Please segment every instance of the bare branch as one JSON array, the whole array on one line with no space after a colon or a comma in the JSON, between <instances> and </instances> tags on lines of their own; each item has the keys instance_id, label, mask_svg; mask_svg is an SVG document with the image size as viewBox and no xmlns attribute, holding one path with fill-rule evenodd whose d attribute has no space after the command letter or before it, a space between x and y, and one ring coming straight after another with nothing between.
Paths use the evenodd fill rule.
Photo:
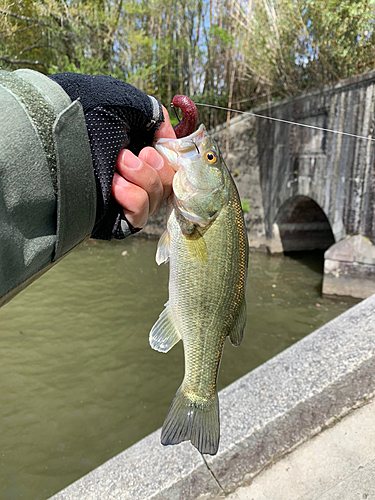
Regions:
<instances>
[{"instance_id":1,"label":"bare branch","mask_svg":"<svg viewBox=\"0 0 375 500\"><path fill-rule=\"evenodd\" d=\"M7 10L0 9L0 13L6 15L25 21L30 21L34 22L39 23L39 20L35 18L30 17L19 14L16 14Z\"/></svg>"},{"instance_id":2,"label":"bare branch","mask_svg":"<svg viewBox=\"0 0 375 500\"><path fill-rule=\"evenodd\" d=\"M44 48L51 48L51 45L49 44L35 44L35 45L28 47L27 47L23 49L19 52L19 55L22 55L24 52L31 51L35 49Z\"/></svg>"},{"instance_id":3,"label":"bare branch","mask_svg":"<svg viewBox=\"0 0 375 500\"><path fill-rule=\"evenodd\" d=\"M0 60L1 60L10 64L23 65L30 65L41 66L45 67L45 63L41 61L32 61L25 59L12 59L6 56L1 56L0 54Z\"/></svg>"},{"instance_id":4,"label":"bare branch","mask_svg":"<svg viewBox=\"0 0 375 500\"><path fill-rule=\"evenodd\" d=\"M12 37L17 33L19 33L23 31L37 27L39 27L39 25L35 24L34 25L30 25L25 27L19 28L13 31L12 32L12 33L2 35L1 38L5 38Z\"/></svg>"},{"instance_id":5,"label":"bare branch","mask_svg":"<svg viewBox=\"0 0 375 500\"><path fill-rule=\"evenodd\" d=\"M6 15L13 17L20 20L32 22L36 23L39 26L47 27L51 28L52 26L46 23L45 23L39 19L31 17L20 15L22 14L17 14L10 12L6 10L0 9L0 13Z\"/></svg>"}]
</instances>

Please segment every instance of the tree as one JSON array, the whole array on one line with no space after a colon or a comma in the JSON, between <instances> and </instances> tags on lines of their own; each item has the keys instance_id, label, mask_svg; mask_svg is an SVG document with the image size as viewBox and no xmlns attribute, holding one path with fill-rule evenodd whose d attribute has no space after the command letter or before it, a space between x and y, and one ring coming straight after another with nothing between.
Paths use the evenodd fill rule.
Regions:
<instances>
[{"instance_id":1,"label":"tree","mask_svg":"<svg viewBox=\"0 0 375 500\"><path fill-rule=\"evenodd\" d=\"M361 73L374 68L375 59L374 2L367 0L305 0L301 16L303 32L307 35L304 45L305 55L310 58L307 65L311 85L316 86L337 81L353 74Z\"/></svg>"},{"instance_id":2,"label":"tree","mask_svg":"<svg viewBox=\"0 0 375 500\"><path fill-rule=\"evenodd\" d=\"M273 99L287 97L318 86L334 83L353 74L367 71L375 67L374 0L126 0L0 0L0 61L4 70L27 66L47 73L69 71L96 74L106 74L125 79L142 90L159 98L167 105L176 93L188 94L198 102L245 109ZM230 113L199 107L200 119L209 128L230 118Z\"/></svg>"},{"instance_id":3,"label":"tree","mask_svg":"<svg viewBox=\"0 0 375 500\"><path fill-rule=\"evenodd\" d=\"M374 44L374 0L260 0L251 4L251 9L246 11L240 5L238 21L241 25L245 34L246 41L243 52L244 62L250 78L258 78L263 91L270 96L283 97L295 94L304 90L336 82L353 74L373 69L375 61Z\"/></svg>"},{"instance_id":4,"label":"tree","mask_svg":"<svg viewBox=\"0 0 375 500\"><path fill-rule=\"evenodd\" d=\"M82 2L77 1L65 2L65 0L41 0L34 2L30 0L21 0L15 3L8 0L0 0L0 12L1 16L0 33L0 58L4 63L5 70L20 66L33 68L46 73L68 71L82 72L95 74L100 73L109 74L113 69L113 49L115 42L116 30L122 5L122 0L117 3L104 0L89 0Z\"/></svg>"}]
</instances>

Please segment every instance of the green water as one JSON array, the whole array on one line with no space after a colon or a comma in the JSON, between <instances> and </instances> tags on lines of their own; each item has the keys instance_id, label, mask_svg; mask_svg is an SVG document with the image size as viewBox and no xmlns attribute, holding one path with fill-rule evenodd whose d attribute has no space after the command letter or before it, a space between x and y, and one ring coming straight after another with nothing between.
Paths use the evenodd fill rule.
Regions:
<instances>
[{"instance_id":1,"label":"green water","mask_svg":"<svg viewBox=\"0 0 375 500\"><path fill-rule=\"evenodd\" d=\"M181 343L166 355L152 351L148 344L148 334L167 299L168 266L157 267L154 258L157 243L134 238L124 242L89 242L80 247L0 311L0 500L44 500L72 482L161 426L175 392L183 378L183 356ZM264 254L251 253L247 294L248 322L243 343L238 349L226 344L219 379L219 390L344 311L354 303L321 299L322 255L286 257L270 257Z\"/></svg>"}]
</instances>

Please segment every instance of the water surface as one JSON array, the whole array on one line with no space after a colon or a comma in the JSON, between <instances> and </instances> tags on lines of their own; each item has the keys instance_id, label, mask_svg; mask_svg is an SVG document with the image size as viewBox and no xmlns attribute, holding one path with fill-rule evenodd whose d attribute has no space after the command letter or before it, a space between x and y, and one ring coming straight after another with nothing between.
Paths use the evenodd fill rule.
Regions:
<instances>
[{"instance_id":1,"label":"water surface","mask_svg":"<svg viewBox=\"0 0 375 500\"><path fill-rule=\"evenodd\" d=\"M0 310L0 498L6 500L44 500L72 482L161 426L170 404L183 376L183 356L181 342L166 355L152 351L148 344L148 333L167 300L168 266L158 267L155 262L156 243L134 238L121 242L88 242L79 247L54 268ZM227 341L219 377L219 390L347 309L354 303L321 299L322 255L270 257L265 254L251 253L247 293L248 321L242 346L234 348Z\"/></svg>"}]
</instances>

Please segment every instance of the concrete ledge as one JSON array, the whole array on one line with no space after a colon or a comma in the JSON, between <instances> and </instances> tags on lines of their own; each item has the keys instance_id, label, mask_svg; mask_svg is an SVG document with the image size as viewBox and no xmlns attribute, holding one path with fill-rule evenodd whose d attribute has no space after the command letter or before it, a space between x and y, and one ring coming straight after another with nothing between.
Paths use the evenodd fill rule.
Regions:
<instances>
[{"instance_id":1,"label":"concrete ledge","mask_svg":"<svg viewBox=\"0 0 375 500\"><path fill-rule=\"evenodd\" d=\"M147 499L164 500L217 498L223 493L211 472L215 474L223 489L228 492L247 482L273 460L318 432L335 418L343 415L375 390L375 294L221 391L220 395L221 417L221 441L218 454L214 457L207 458L208 469L197 451L188 443L173 447L162 447L159 443L160 431L155 432L51 498L51 500L104 500Z\"/></svg>"}]
</instances>

